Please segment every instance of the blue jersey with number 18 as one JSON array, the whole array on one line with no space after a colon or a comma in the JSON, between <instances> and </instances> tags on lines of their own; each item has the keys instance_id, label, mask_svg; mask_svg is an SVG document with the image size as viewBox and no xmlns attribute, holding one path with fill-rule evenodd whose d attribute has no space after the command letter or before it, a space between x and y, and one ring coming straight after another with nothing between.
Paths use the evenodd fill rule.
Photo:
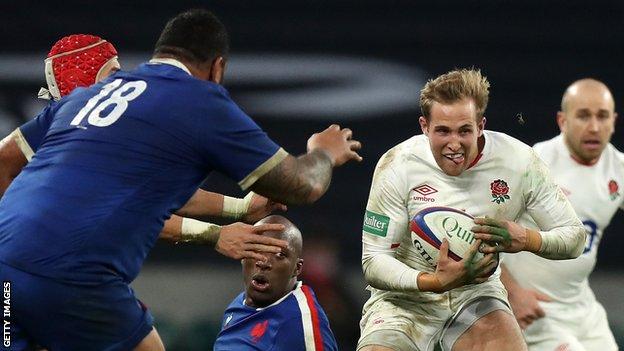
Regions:
<instances>
[{"instance_id":1,"label":"blue jersey with number 18","mask_svg":"<svg viewBox=\"0 0 624 351\"><path fill-rule=\"evenodd\" d=\"M32 130L22 129L25 134L39 138L34 146L37 151L32 160L12 183L0 202L0 261L27 272L68 282L99 283L119 278L128 283L135 278L148 252L153 245L166 219L189 199L209 171L217 170L236 180L244 190L287 155L231 100L226 90L219 85L194 78L178 61L170 63L147 63L130 72L119 72L102 82L85 89L77 89L69 96L45 109L31 124Z\"/></svg>"}]
</instances>

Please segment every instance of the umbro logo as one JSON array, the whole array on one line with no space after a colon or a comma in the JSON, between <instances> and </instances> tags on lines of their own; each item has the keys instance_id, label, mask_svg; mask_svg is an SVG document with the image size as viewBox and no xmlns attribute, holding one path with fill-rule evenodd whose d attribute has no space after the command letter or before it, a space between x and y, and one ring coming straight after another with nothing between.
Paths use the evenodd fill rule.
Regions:
<instances>
[{"instance_id":1,"label":"umbro logo","mask_svg":"<svg viewBox=\"0 0 624 351\"><path fill-rule=\"evenodd\" d=\"M421 195L415 195L414 194L413 199L417 201L430 202L435 202L435 199L428 197L438 192L439 191L426 183L413 188L412 189L412 190Z\"/></svg>"}]
</instances>

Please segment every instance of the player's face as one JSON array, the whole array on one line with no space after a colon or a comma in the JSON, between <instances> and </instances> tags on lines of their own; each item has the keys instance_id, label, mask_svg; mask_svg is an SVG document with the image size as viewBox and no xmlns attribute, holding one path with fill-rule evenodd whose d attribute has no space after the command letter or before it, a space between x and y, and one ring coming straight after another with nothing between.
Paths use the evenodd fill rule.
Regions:
<instances>
[{"instance_id":1,"label":"player's face","mask_svg":"<svg viewBox=\"0 0 624 351\"><path fill-rule=\"evenodd\" d=\"M485 117L477 124L476 117L476 107L472 99L464 99L450 104L442 104L435 101L431 108L429 120L421 116L419 121L424 134L428 136L431 149L437 164L447 175L457 176L467 169L478 153L478 139L483 133Z\"/></svg>"},{"instance_id":2,"label":"player's face","mask_svg":"<svg viewBox=\"0 0 624 351\"><path fill-rule=\"evenodd\" d=\"M569 149L573 156L583 162L591 164L598 160L602 152L608 144L614 131L615 122L617 115L614 111L614 103L611 95L607 90L601 89L587 89L572 96L567 100L566 111L558 113L558 121L559 125Z\"/></svg>"},{"instance_id":3,"label":"player's face","mask_svg":"<svg viewBox=\"0 0 624 351\"><path fill-rule=\"evenodd\" d=\"M303 260L299 258L289 242L289 247L276 254L266 253L264 255L268 260L265 262L253 259L243 259L243 274L246 291L246 304L253 307L266 307L284 296L293 289L297 281L297 276L300 274ZM287 238L281 233L272 232L263 234L269 236L280 239L287 240Z\"/></svg>"}]
</instances>

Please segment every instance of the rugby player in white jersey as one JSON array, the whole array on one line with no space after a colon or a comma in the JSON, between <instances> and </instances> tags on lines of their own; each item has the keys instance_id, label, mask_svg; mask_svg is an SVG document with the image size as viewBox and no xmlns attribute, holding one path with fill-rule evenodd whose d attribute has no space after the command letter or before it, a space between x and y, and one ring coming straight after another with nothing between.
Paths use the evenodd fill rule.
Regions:
<instances>
[{"instance_id":1,"label":"rugby player in white jersey","mask_svg":"<svg viewBox=\"0 0 624 351\"><path fill-rule=\"evenodd\" d=\"M520 329L508 306L507 293L499 279L500 269L489 275L498 262L493 253L528 251L549 259L568 259L580 256L585 240L585 230L565 196L551 178L546 167L529 146L505 134L484 130L489 83L478 70L455 70L428 82L421 92L420 101L423 116L418 120L424 135L417 135L395 146L381 157L374 174L363 229L363 270L372 295L364 306L358 351L409 350L430 351L439 343L443 350L527 350ZM481 240L490 244L478 248L487 255L477 262L470 257L458 262L448 259L448 242L442 244L437 265L432 265L421 254L410 238L409 221L419 211L430 206L447 206L462 210L476 217L473 231L477 240L471 249L475 252ZM526 213L533 218L541 230L528 230L514 222ZM369 223L386 223L373 229Z\"/></svg>"},{"instance_id":2,"label":"rugby player in white jersey","mask_svg":"<svg viewBox=\"0 0 624 351\"><path fill-rule=\"evenodd\" d=\"M612 351L619 349L609 328L605 310L596 299L588 283L588 277L595 266L598 246L603 232L618 208L624 208L620 187L624 182L624 155L609 142L614 130L616 116L613 97L606 85L593 79L583 79L573 83L565 91L557 118L561 134L549 140L537 144L533 147L548 166L557 184L561 187L585 226L588 234L584 250L581 256L573 260L551 261L523 253L505 257L501 278L509 292L509 300L519 324L525 331L525 337L530 350L587 351L591 350ZM536 227L529 218L523 218L522 223L528 227Z\"/></svg>"}]
</instances>

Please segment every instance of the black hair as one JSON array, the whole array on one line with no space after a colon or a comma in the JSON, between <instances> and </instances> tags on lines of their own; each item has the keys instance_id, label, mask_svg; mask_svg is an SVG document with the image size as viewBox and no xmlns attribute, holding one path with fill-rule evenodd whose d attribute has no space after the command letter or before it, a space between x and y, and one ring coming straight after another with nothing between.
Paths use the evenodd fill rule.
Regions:
<instances>
[{"instance_id":1,"label":"black hair","mask_svg":"<svg viewBox=\"0 0 624 351\"><path fill-rule=\"evenodd\" d=\"M186 59L196 63L201 63L222 56L226 57L229 51L229 38L225 27L219 19L210 11L203 9L192 9L179 14L168 21L160 35L154 50L154 54L167 54Z\"/></svg>"}]
</instances>

